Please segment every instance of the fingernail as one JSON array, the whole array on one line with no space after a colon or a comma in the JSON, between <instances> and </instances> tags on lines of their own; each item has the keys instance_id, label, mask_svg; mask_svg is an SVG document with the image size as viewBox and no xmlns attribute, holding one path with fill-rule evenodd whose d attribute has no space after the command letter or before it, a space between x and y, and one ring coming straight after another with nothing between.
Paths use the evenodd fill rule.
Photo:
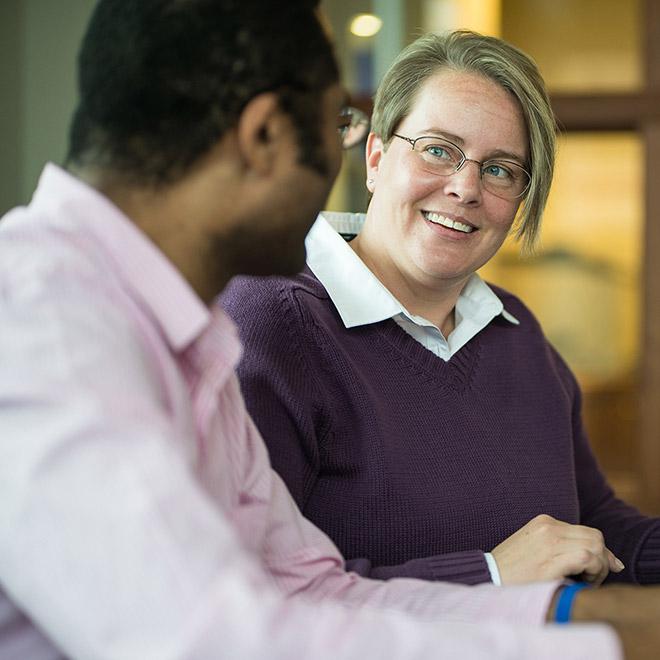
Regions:
<instances>
[{"instance_id":1,"label":"fingernail","mask_svg":"<svg viewBox=\"0 0 660 660\"><path fill-rule=\"evenodd\" d=\"M625 567L625 565L617 558L615 558L615 566L618 572L622 571Z\"/></svg>"}]
</instances>

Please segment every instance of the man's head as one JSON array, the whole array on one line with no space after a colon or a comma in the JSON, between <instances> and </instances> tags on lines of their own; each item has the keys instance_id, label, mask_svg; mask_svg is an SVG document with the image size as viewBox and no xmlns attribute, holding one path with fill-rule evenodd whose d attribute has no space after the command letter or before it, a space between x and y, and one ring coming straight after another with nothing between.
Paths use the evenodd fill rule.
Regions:
<instances>
[{"instance_id":1,"label":"man's head","mask_svg":"<svg viewBox=\"0 0 660 660\"><path fill-rule=\"evenodd\" d=\"M304 237L318 211L322 208L339 166L341 152L336 120L344 100L332 47L316 9L319 0L290 0L281 4L255 0L99 0L79 54L80 101L71 128L68 168L103 192L148 234L206 300L215 296L231 276L238 273L266 274L296 272L304 263Z\"/></svg>"},{"instance_id":2,"label":"man's head","mask_svg":"<svg viewBox=\"0 0 660 660\"><path fill-rule=\"evenodd\" d=\"M291 116L299 133L302 162L324 172L325 163L319 149L319 95L338 79L337 65L327 38L314 10L319 0L293 0L279 4L255 0L100 0L94 11L79 56L79 104L71 128L68 162L78 167L87 166L115 171L133 182L159 185L177 180L230 129L235 127L245 105L260 92L276 92L282 109Z\"/></svg>"}]
</instances>

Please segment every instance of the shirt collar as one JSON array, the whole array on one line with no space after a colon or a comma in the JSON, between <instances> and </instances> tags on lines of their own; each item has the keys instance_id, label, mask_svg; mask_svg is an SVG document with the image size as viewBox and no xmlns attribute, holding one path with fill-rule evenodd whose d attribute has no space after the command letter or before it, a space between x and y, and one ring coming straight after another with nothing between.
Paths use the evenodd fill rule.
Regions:
<instances>
[{"instance_id":1,"label":"shirt collar","mask_svg":"<svg viewBox=\"0 0 660 660\"><path fill-rule=\"evenodd\" d=\"M366 218L365 214L340 213L325 211L318 216L306 239L307 264L326 290L347 328L374 323L402 314L417 324L424 324L422 319L412 316L367 267L340 234L359 234ZM505 310L501 301L492 290L478 275L474 273L468 281L460 294L456 307L456 326L462 322L482 326L498 315L517 325L519 321Z\"/></svg>"},{"instance_id":2,"label":"shirt collar","mask_svg":"<svg viewBox=\"0 0 660 660\"><path fill-rule=\"evenodd\" d=\"M164 255L129 218L122 213L110 200L93 188L50 162L44 169L32 202L34 208L44 210L49 222L68 231L92 238L113 262L122 278L137 299L150 311L173 349L178 352L195 340L209 324L211 316L208 308L197 295L189 284Z\"/></svg>"},{"instance_id":3,"label":"shirt collar","mask_svg":"<svg viewBox=\"0 0 660 660\"><path fill-rule=\"evenodd\" d=\"M367 267L338 232L345 234L358 234L364 221L364 216L360 214L323 212L319 216L309 232L305 242L308 266L324 286L347 328L374 323L393 317L402 311L401 305Z\"/></svg>"}]
</instances>

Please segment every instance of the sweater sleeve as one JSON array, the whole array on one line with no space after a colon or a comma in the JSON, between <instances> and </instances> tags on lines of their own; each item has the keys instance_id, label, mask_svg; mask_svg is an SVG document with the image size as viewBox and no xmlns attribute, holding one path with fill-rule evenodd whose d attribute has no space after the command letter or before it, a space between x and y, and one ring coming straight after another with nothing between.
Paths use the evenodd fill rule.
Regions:
<instances>
[{"instance_id":1,"label":"sweater sleeve","mask_svg":"<svg viewBox=\"0 0 660 660\"><path fill-rule=\"evenodd\" d=\"M476 550L449 553L411 560L402 564L390 566L373 566L369 560L365 558L346 560L346 569L355 572L364 577L375 579L385 579L407 577L427 580L459 583L473 585L491 581L491 577L485 557L484 551Z\"/></svg>"},{"instance_id":2,"label":"sweater sleeve","mask_svg":"<svg viewBox=\"0 0 660 660\"><path fill-rule=\"evenodd\" d=\"M580 508L581 524L599 529L604 535L607 547L623 562L626 568L619 574L610 573L607 582L621 581L645 584L660 582L660 518L645 516L634 507L617 498L602 472L591 449L582 423L581 408L581 392L575 378L560 356L555 351L555 357L559 373L573 402L573 432L576 478Z\"/></svg>"},{"instance_id":3,"label":"sweater sleeve","mask_svg":"<svg viewBox=\"0 0 660 660\"><path fill-rule=\"evenodd\" d=\"M322 389L315 377L318 367L308 345L310 333L305 330L305 320L291 293L291 281L274 278L240 278L233 279L218 301L238 326L245 352L237 370L247 408L265 440L273 467L280 474L299 508L303 511L318 478L320 466L320 446L329 429L330 421L324 413L325 408L322 404ZM415 558L399 565L375 566L369 558L349 558L345 568L364 577L383 579L404 577L469 584L492 582L483 550L472 550Z\"/></svg>"}]
</instances>

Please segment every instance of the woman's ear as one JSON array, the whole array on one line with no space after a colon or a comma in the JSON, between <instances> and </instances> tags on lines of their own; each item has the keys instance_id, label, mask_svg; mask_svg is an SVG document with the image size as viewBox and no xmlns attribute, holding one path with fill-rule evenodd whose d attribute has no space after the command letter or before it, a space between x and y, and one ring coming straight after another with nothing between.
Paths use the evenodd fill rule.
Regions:
<instances>
[{"instance_id":1,"label":"woman's ear","mask_svg":"<svg viewBox=\"0 0 660 660\"><path fill-rule=\"evenodd\" d=\"M270 92L265 92L254 97L247 103L239 118L237 129L237 142L241 158L247 169L251 170L258 175L268 174L273 168L281 150L294 148L286 139L291 130L290 123L280 108L277 94Z\"/></svg>"},{"instance_id":2,"label":"woman's ear","mask_svg":"<svg viewBox=\"0 0 660 660\"><path fill-rule=\"evenodd\" d=\"M367 139L365 153L367 180L367 187L373 194L378 173L381 158L384 152L384 148L382 140L376 133L370 132Z\"/></svg>"}]
</instances>

